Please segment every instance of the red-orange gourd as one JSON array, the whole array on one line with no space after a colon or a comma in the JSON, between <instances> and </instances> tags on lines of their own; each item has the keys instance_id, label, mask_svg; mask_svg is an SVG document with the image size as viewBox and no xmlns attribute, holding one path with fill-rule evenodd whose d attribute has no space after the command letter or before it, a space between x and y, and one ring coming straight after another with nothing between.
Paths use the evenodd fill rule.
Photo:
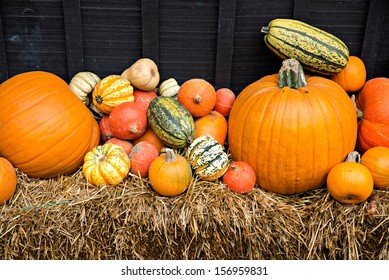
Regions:
<instances>
[{"instance_id":1,"label":"red-orange gourd","mask_svg":"<svg viewBox=\"0 0 389 280\"><path fill-rule=\"evenodd\" d=\"M369 149L362 155L361 159L361 163L368 168L373 177L375 187L379 189L389 189L389 147L382 147L378 146Z\"/></svg>"},{"instance_id":2,"label":"red-orange gourd","mask_svg":"<svg viewBox=\"0 0 389 280\"><path fill-rule=\"evenodd\" d=\"M258 185L262 188L276 193L287 194L299 193L318 188L322 186L330 169L336 164L342 162L349 152L353 151L355 146L357 129L356 113L353 103L345 91L337 84L329 79L317 76L305 76L301 66L297 60L289 59L284 61L279 74L268 75L248 86L239 94L232 107L228 123L228 141L233 161L245 161L255 169Z\"/></svg>"},{"instance_id":3,"label":"red-orange gourd","mask_svg":"<svg viewBox=\"0 0 389 280\"><path fill-rule=\"evenodd\" d=\"M380 77L382 78L374 78L367 81L357 97L358 118L360 119L358 126L358 136L357 145L358 151L362 154L369 149L376 146L380 146L389 147L389 78Z\"/></svg>"},{"instance_id":4,"label":"red-orange gourd","mask_svg":"<svg viewBox=\"0 0 389 280\"><path fill-rule=\"evenodd\" d=\"M217 111L212 111L206 115L195 120L195 135L194 139L204 135L209 135L213 137L218 143L224 146L227 133L227 128L228 126L226 118Z\"/></svg>"},{"instance_id":5,"label":"red-orange gourd","mask_svg":"<svg viewBox=\"0 0 389 280\"><path fill-rule=\"evenodd\" d=\"M231 89L227 88L221 88L216 91L216 95L217 97L215 105L213 109L214 110L220 113L224 116L228 116L229 114L236 97L234 93Z\"/></svg>"},{"instance_id":6,"label":"red-orange gourd","mask_svg":"<svg viewBox=\"0 0 389 280\"><path fill-rule=\"evenodd\" d=\"M104 115L99 122L99 126L101 138L103 141L104 142L105 142L114 137L110 128L109 121L109 115Z\"/></svg>"},{"instance_id":7,"label":"red-orange gourd","mask_svg":"<svg viewBox=\"0 0 389 280\"><path fill-rule=\"evenodd\" d=\"M178 92L177 97L177 101L183 105L194 117L200 117L204 116L210 112L214 107L216 103L216 93L214 87L210 83L203 79L194 78L186 81L181 86Z\"/></svg>"},{"instance_id":8,"label":"red-orange gourd","mask_svg":"<svg viewBox=\"0 0 389 280\"><path fill-rule=\"evenodd\" d=\"M163 147L164 149L165 145L159 137L158 137L150 126L148 126L144 134L138 138L132 140L133 145L135 145L138 143L142 141L147 141L151 143L156 146L160 153Z\"/></svg>"},{"instance_id":9,"label":"red-orange gourd","mask_svg":"<svg viewBox=\"0 0 389 280\"><path fill-rule=\"evenodd\" d=\"M9 79L0 85L0 155L6 158L16 167L31 177L49 177L74 172L82 165L85 154L98 144L100 139L99 126L87 108L69 88L68 84L56 75L41 71L34 71L20 74Z\"/></svg>"},{"instance_id":10,"label":"red-orange gourd","mask_svg":"<svg viewBox=\"0 0 389 280\"><path fill-rule=\"evenodd\" d=\"M135 89L133 94L134 96L134 102L136 103L143 109L147 112L147 111L150 101L157 97L157 95L155 91L144 91L137 89Z\"/></svg>"},{"instance_id":11,"label":"red-orange gourd","mask_svg":"<svg viewBox=\"0 0 389 280\"><path fill-rule=\"evenodd\" d=\"M223 176L222 181L231 191L239 193L247 193L251 191L254 187L256 180L256 175L254 170L248 163L240 161L232 162L228 167L226 172Z\"/></svg>"},{"instance_id":12,"label":"red-orange gourd","mask_svg":"<svg viewBox=\"0 0 389 280\"><path fill-rule=\"evenodd\" d=\"M157 157L159 156L159 151L154 145L147 141L141 141L134 146L131 151L129 157L131 161L131 172L136 175L140 175L142 177L147 177L148 175L151 162Z\"/></svg>"},{"instance_id":13,"label":"red-orange gourd","mask_svg":"<svg viewBox=\"0 0 389 280\"><path fill-rule=\"evenodd\" d=\"M109 139L104 143L108 143L115 144L121 146L128 155L129 155L132 150L133 146L134 146L130 141L122 139L115 137L113 137Z\"/></svg>"},{"instance_id":14,"label":"red-orange gourd","mask_svg":"<svg viewBox=\"0 0 389 280\"><path fill-rule=\"evenodd\" d=\"M354 56L350 56L348 62L343 70L338 73L331 76L331 79L340 85L345 91L350 92L356 92L360 90L363 86L366 80L366 70L365 65L362 60L358 57Z\"/></svg>"},{"instance_id":15,"label":"red-orange gourd","mask_svg":"<svg viewBox=\"0 0 389 280\"><path fill-rule=\"evenodd\" d=\"M11 163L6 159L1 157L0 158L0 205L4 204L4 202L10 199L15 192L16 190L16 186L17 178L15 170Z\"/></svg>"}]
</instances>

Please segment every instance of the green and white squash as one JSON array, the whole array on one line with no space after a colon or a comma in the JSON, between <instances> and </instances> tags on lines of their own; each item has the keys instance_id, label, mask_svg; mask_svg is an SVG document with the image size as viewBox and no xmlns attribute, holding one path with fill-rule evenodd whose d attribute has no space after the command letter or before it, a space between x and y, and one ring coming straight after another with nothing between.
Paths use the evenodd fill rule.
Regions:
<instances>
[{"instance_id":1,"label":"green and white squash","mask_svg":"<svg viewBox=\"0 0 389 280\"><path fill-rule=\"evenodd\" d=\"M292 19L275 19L270 22L268 26L262 27L261 32L265 33L264 40L268 48L283 59L290 58L294 58L300 62L304 68L313 72L325 75L329 75L337 73L344 69L349 59L349 50L344 42L335 36L327 32L303 22Z\"/></svg>"},{"instance_id":2,"label":"green and white squash","mask_svg":"<svg viewBox=\"0 0 389 280\"><path fill-rule=\"evenodd\" d=\"M200 177L203 180L207 181L211 181L219 178L224 175L229 165L229 161L228 156L224 150L224 147L217 142L214 138L208 135L204 135L195 139L189 146L186 152L186 156L192 167L196 175Z\"/></svg>"},{"instance_id":3,"label":"green and white squash","mask_svg":"<svg viewBox=\"0 0 389 280\"><path fill-rule=\"evenodd\" d=\"M174 148L183 148L190 144L193 140L195 135L195 130L194 119L187 109L182 105L173 97L157 96L159 97L153 99L149 104L147 115L150 126L158 137L168 146Z\"/></svg>"},{"instance_id":4,"label":"green and white squash","mask_svg":"<svg viewBox=\"0 0 389 280\"><path fill-rule=\"evenodd\" d=\"M77 97L87 106L89 105L90 101L90 95L93 90L97 84L100 80L100 78L95 74L91 72L79 72L72 78L69 84L70 89L74 92Z\"/></svg>"},{"instance_id":5,"label":"green and white squash","mask_svg":"<svg viewBox=\"0 0 389 280\"><path fill-rule=\"evenodd\" d=\"M170 78L161 83L158 92L159 90L159 95L163 96L172 97L176 97L180 88L180 87L177 82L174 78Z\"/></svg>"}]
</instances>

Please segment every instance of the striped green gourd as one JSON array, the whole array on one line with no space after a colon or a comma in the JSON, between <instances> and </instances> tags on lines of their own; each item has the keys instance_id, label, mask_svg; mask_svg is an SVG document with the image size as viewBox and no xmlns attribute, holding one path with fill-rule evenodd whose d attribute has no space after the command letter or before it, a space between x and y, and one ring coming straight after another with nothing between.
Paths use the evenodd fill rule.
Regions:
<instances>
[{"instance_id":1,"label":"striped green gourd","mask_svg":"<svg viewBox=\"0 0 389 280\"><path fill-rule=\"evenodd\" d=\"M229 163L228 156L224 150L223 146L218 143L214 138L208 135L204 135L195 139L189 146L186 152L186 156L192 167L195 173L203 180L207 181L211 181L219 178L224 175L228 167Z\"/></svg>"},{"instance_id":2,"label":"striped green gourd","mask_svg":"<svg viewBox=\"0 0 389 280\"><path fill-rule=\"evenodd\" d=\"M194 119L187 109L180 104L174 97L159 96L159 97L153 99L149 104L147 113L149 124L157 136L168 146L174 148L183 148L190 144L193 140L195 135L195 130Z\"/></svg>"},{"instance_id":3,"label":"striped green gourd","mask_svg":"<svg viewBox=\"0 0 389 280\"><path fill-rule=\"evenodd\" d=\"M349 57L349 50L344 42L335 36L327 32L300 21L292 19L275 19L270 22L268 26L262 27L261 32L265 33L264 40L268 48L283 59L290 58L296 58L302 65L306 69L313 72L325 75L330 75L340 72L347 64Z\"/></svg>"}]
</instances>

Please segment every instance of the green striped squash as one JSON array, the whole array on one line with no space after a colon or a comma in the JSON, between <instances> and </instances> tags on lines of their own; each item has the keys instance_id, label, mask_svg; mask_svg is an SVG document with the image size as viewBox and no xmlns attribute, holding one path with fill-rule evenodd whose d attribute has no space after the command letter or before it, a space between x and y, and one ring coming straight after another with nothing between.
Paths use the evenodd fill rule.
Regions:
<instances>
[{"instance_id":1,"label":"green striped squash","mask_svg":"<svg viewBox=\"0 0 389 280\"><path fill-rule=\"evenodd\" d=\"M349 50L343 41L331 34L308 24L294 19L275 19L270 22L268 26L262 27L261 32L266 33L264 40L268 48L283 59L290 58L294 58L298 60L304 68L313 72L325 75L330 75L340 72L347 64L349 57Z\"/></svg>"},{"instance_id":2,"label":"green striped squash","mask_svg":"<svg viewBox=\"0 0 389 280\"><path fill-rule=\"evenodd\" d=\"M202 180L209 181L214 180L223 176L227 169L229 164L228 156L225 152L223 146L218 143L214 138L208 135L204 135L195 139L189 146L186 152L186 156L192 167L194 171Z\"/></svg>"},{"instance_id":3,"label":"green striped squash","mask_svg":"<svg viewBox=\"0 0 389 280\"><path fill-rule=\"evenodd\" d=\"M187 109L180 104L174 97L159 96L159 97L153 99L149 104L147 113L149 124L157 136L168 146L174 148L183 148L190 144L193 140L195 135L195 130L194 119Z\"/></svg>"}]
</instances>

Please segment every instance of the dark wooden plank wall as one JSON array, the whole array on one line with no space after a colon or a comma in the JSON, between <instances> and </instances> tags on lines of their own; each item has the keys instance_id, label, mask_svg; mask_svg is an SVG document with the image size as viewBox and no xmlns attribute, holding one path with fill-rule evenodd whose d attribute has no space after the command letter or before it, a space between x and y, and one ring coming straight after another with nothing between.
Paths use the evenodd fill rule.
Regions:
<instances>
[{"instance_id":1,"label":"dark wooden plank wall","mask_svg":"<svg viewBox=\"0 0 389 280\"><path fill-rule=\"evenodd\" d=\"M229 87L238 93L247 85L265 75L275 73L282 62L264 44L260 29L273 19L282 17L299 19L332 33L342 39L349 47L351 55L361 56L366 65L368 78L379 76L389 76L389 6L386 0L345 0L341 1L329 0L283 0L269 1L247 0L219 0L197 1L173 0L49 0L2 0L0 8L0 82L21 72L36 70L45 70L55 73L67 81L79 71L93 71L101 77L111 74L119 74L140 57L150 57L158 64L162 80L173 77L180 83L191 78L203 78L214 84L216 88Z\"/></svg>"}]
</instances>

